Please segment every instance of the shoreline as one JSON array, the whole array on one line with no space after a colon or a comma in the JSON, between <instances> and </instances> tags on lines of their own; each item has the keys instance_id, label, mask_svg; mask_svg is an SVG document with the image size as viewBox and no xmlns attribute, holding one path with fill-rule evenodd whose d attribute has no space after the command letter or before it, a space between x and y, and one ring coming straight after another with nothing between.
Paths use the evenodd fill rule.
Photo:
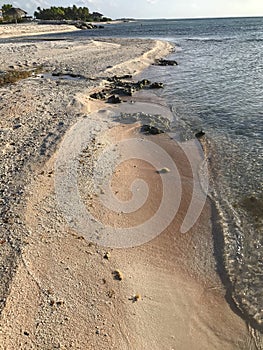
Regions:
<instances>
[{"instance_id":1,"label":"shoreline","mask_svg":"<svg viewBox=\"0 0 263 350\"><path fill-rule=\"evenodd\" d=\"M194 282L191 270L186 264L194 266L198 261L186 251L189 247L195 252L191 239L178 236L175 244L173 227L150 242L135 249L112 250L109 261L104 258L107 249L84 241L69 227L54 203L54 153L68 129L84 116L90 117L90 112L105 108L106 104L99 102L90 102L88 95L95 88L96 81L58 81L39 77L2 88L6 101L12 96L16 100L15 107L8 101L2 107L6 117L1 126L7 141L3 147L7 169L14 167L11 161L18 149L24 150L26 146L30 155L15 156L16 166L22 170L13 169L9 174L14 176L12 183L7 172L4 177L6 191L15 190L9 202L13 209L5 216L5 242L1 244L4 254L3 263L10 267L10 275L3 278L0 290L4 300L0 321L0 340L9 349L16 349L19 344L27 344L35 348L36 341L44 350L59 343L63 347L78 346L94 348L95 344L102 349L118 344L124 349L141 348L150 344L152 349L160 349L160 341L163 346L178 346L186 350L198 340L202 349L210 349L211 343L216 344L214 348L239 349L250 340L244 322L229 310L228 304L224 300L224 291L216 282L216 292L213 292L213 283L209 286ZM23 44L17 45L23 54L7 63L13 65L36 62L40 65L43 61L47 69L71 70L75 73L81 72L88 77L96 75L102 85L105 74L137 74L155 58L162 57L171 49L168 44L153 45L154 41L132 40L116 40L105 39L84 43L55 43L32 44L32 51L23 52ZM84 61L82 55L88 48L93 56L102 55L100 59L93 57L94 71L83 66ZM124 280L120 282L111 278L112 270L120 268L124 274ZM55 64L47 55L51 49L62 59ZM140 293L143 299L135 303L128 299L135 293ZM162 315L164 328L152 319ZM79 321L86 333L75 334L76 327L79 328ZM122 62L123 46L130 51L125 55L126 62ZM204 213L206 218L200 229L205 228L209 215L209 210ZM24 185L19 179L21 173L27 176ZM185 254L187 258L183 270L179 271ZM200 269L205 268L206 259L202 256ZM214 307L221 318L215 322ZM201 239L196 245L201 248L206 241ZM11 261L16 261L17 269L11 269ZM113 48L117 51L114 57L108 57ZM211 327L212 320L222 329ZM9 291L2 290L6 280ZM8 56L12 49L4 45ZM135 50L128 45L139 43ZM36 146L32 150L32 135ZM176 337L168 331L171 326ZM110 61L114 67L107 68ZM16 259L12 260L11 255L17 255ZM192 339L188 339L187 333L192 335ZM150 326L146 331L145 322ZM176 316L170 312L172 307ZM97 140L94 147L99 147ZM192 231L191 238L196 237ZM108 58L107 63L101 60Z\"/></svg>"},{"instance_id":2,"label":"shoreline","mask_svg":"<svg viewBox=\"0 0 263 350\"><path fill-rule=\"evenodd\" d=\"M41 23L41 24L35 22L31 23L7 24L0 24L0 39L5 39L18 37L31 36L35 36L49 34L63 33L64 32L80 31L81 29L72 24L63 24ZM93 25L98 25L117 24L122 22L120 21L113 21L111 22L89 22ZM89 30L97 30L95 29L86 29Z\"/></svg>"},{"instance_id":3,"label":"shoreline","mask_svg":"<svg viewBox=\"0 0 263 350\"><path fill-rule=\"evenodd\" d=\"M262 330L262 323L259 315L251 311L254 311L253 305L246 304L242 298L242 294L239 290L235 290L235 274L232 272L237 268L235 264L235 257L226 246L228 245L230 237L230 231L228 227L223 224L227 221L224 217L225 213L221 205L217 192L219 190L214 182L215 174L213 167L213 161L209 158L209 166L210 182L212 182L213 191L209 196L209 200L211 201L213 216L213 221L215 229L215 232L218 232L217 236L219 236L219 241L217 241L217 237L213 234L215 243L217 242L217 247L215 244L215 250L218 249L219 272L218 272L221 279L226 288L226 299L234 312L247 322L249 328L251 328L252 332L256 332L256 343L259 349L263 348L261 344ZM199 141L206 157L208 157L211 151L215 153L211 145L211 141L205 137Z\"/></svg>"},{"instance_id":4,"label":"shoreline","mask_svg":"<svg viewBox=\"0 0 263 350\"><path fill-rule=\"evenodd\" d=\"M64 32L78 31L79 29L74 26L70 25L52 25L50 24L40 25L36 23L24 23L26 24L20 23L22 24L14 24L0 25L0 39L5 39L26 36L35 36L47 34L52 34Z\"/></svg>"}]
</instances>

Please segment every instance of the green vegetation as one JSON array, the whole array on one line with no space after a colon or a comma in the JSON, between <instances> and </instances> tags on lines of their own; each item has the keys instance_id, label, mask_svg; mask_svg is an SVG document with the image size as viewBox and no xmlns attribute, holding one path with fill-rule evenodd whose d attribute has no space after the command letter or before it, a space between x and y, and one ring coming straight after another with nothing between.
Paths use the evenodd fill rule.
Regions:
<instances>
[{"instance_id":1,"label":"green vegetation","mask_svg":"<svg viewBox=\"0 0 263 350\"><path fill-rule=\"evenodd\" d=\"M87 22L88 21L95 21L99 22L104 21L108 21L112 19L110 19L105 17L101 14L97 12L90 13L88 8L86 7L78 7L75 5L71 6L73 7L57 7L53 6L48 9L41 9L39 6L33 15L38 19L47 20L78 20Z\"/></svg>"},{"instance_id":2,"label":"green vegetation","mask_svg":"<svg viewBox=\"0 0 263 350\"><path fill-rule=\"evenodd\" d=\"M3 5L2 6L2 7L3 17L5 13L6 12L12 8L13 6L10 4L5 4Z\"/></svg>"}]
</instances>

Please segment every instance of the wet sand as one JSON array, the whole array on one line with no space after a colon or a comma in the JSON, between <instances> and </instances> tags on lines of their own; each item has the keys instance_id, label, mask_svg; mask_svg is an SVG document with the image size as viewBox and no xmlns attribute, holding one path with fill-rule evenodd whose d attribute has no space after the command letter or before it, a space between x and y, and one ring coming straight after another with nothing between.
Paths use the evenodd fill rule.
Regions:
<instances>
[{"instance_id":1,"label":"wet sand","mask_svg":"<svg viewBox=\"0 0 263 350\"><path fill-rule=\"evenodd\" d=\"M217 266L212 208L207 199L197 221L186 233L181 233L181 226L192 198L195 178L188 159L180 146L165 134L153 136L140 134L138 124L129 125L114 121L112 115L120 113L118 108L89 100L88 94L102 84L105 75L138 73L156 58L168 53L171 47L165 43L139 40L115 39L103 41L41 43L2 45L3 68L8 67L3 58L9 57L8 65L44 64L45 68L80 73L90 79L83 81L54 80L50 78L31 78L1 89L1 111L2 149L4 201L2 209L1 266L1 286L0 349L162 349L255 349L252 337L245 322L232 310L225 298L226 290L217 273ZM87 145L85 157L78 157L79 192L86 206L105 226L132 227L152 216L154 211L159 208L162 195L162 178L169 177L173 180L174 172L158 174L155 168L139 159L127 161L117 167L112 180L112 188L121 200L130 200L131 194L127 189L135 178L140 177L148 184L152 192L143 206L129 216L122 214L121 219L111 211L103 210L98 197L87 186L93 178L93 163L108 144L132 138L136 140L132 150L137 156L141 150L140 143L143 138L155 143L168 154L176 165L181 182L181 195L177 212L165 229L150 240L151 231L146 231L146 241L126 248L121 243L118 249L100 244L101 237L99 229L91 225L85 234L74 228L74 223L68 221L57 199L56 167L60 154L61 146L73 132L77 124L85 122L86 129L82 129L82 135L92 137ZM139 99L133 103L128 102L122 108L130 113L143 102ZM116 159L110 155L105 164L110 167L124 155L117 148ZM185 145L191 154L199 155L196 142ZM161 168L168 167L159 159ZM55 58L50 58L50 52L54 52Z\"/></svg>"}]
</instances>

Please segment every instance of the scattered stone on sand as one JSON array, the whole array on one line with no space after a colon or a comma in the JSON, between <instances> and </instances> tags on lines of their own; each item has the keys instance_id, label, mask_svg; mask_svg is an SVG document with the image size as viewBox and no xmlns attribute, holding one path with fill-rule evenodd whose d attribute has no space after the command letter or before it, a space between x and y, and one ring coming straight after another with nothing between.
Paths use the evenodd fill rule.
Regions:
<instances>
[{"instance_id":1,"label":"scattered stone on sand","mask_svg":"<svg viewBox=\"0 0 263 350\"><path fill-rule=\"evenodd\" d=\"M142 299L141 294L137 293L130 298L128 299L131 300L133 301L131 302L136 302Z\"/></svg>"},{"instance_id":2,"label":"scattered stone on sand","mask_svg":"<svg viewBox=\"0 0 263 350\"><path fill-rule=\"evenodd\" d=\"M108 260L109 260L111 256L110 252L106 252L104 256L105 259Z\"/></svg>"},{"instance_id":3,"label":"scattered stone on sand","mask_svg":"<svg viewBox=\"0 0 263 350\"><path fill-rule=\"evenodd\" d=\"M112 273L114 277L115 280L122 281L124 277L122 272L121 271L117 269L118 270L113 271L113 273Z\"/></svg>"},{"instance_id":4,"label":"scattered stone on sand","mask_svg":"<svg viewBox=\"0 0 263 350\"><path fill-rule=\"evenodd\" d=\"M170 171L170 169L166 167L163 168L158 170L157 171L158 174L163 174L171 172Z\"/></svg>"}]
</instances>

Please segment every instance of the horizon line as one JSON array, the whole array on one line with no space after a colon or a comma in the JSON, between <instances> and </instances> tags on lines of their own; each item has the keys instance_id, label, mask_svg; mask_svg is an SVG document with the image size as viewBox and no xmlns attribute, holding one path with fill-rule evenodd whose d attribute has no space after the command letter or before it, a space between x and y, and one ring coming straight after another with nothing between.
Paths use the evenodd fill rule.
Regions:
<instances>
[{"instance_id":1,"label":"horizon line","mask_svg":"<svg viewBox=\"0 0 263 350\"><path fill-rule=\"evenodd\" d=\"M262 18L263 16L263 15L231 15L227 16L220 16L212 17L214 16L201 17L203 16L197 17L166 17L152 18L154 17L148 18L144 18L138 17L140 18L130 17L121 17L113 19L114 20L157 20L185 20L189 19L189 20L208 19L222 19L241 18Z\"/></svg>"}]
</instances>

